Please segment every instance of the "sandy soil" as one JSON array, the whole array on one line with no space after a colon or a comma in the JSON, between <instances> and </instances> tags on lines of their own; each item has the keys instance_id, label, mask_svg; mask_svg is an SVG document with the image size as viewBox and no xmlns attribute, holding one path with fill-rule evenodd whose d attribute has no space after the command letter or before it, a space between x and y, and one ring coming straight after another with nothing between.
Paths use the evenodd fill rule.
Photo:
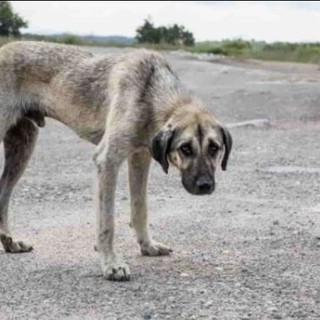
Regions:
<instances>
[{"instance_id":1,"label":"sandy soil","mask_svg":"<svg viewBox=\"0 0 320 320\"><path fill-rule=\"evenodd\" d=\"M168 53L169 61L187 87L202 98L219 119L228 124L254 119L269 119L270 127L233 127L234 146L228 171L220 176L215 194L207 197L191 196L182 188L178 174L172 171L166 177L158 164L153 165L149 191L150 223L155 238L173 247L173 256L155 258L141 257L132 231L129 227L129 208L126 165L121 172L118 184L116 246L131 266L132 282L116 283L103 280L97 255L93 250L95 235L95 219L92 197L94 170L91 158L94 147L81 140L67 128L60 124L52 121L42 130L37 149L25 174L16 188L11 205L12 228L16 236L33 244L35 249L31 254L9 255L0 251L0 319L224 319L228 320L287 319L320 319L320 162L320 72L318 66L217 59L202 59L182 53ZM120 49L90 49L99 54L119 53Z\"/></svg>"}]
</instances>

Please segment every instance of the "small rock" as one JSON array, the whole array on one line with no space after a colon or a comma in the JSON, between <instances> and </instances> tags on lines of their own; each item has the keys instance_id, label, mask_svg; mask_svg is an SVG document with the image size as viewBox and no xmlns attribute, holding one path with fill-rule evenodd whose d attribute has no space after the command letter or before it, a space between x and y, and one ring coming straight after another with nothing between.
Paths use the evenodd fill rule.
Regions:
<instances>
[{"instance_id":1,"label":"small rock","mask_svg":"<svg viewBox=\"0 0 320 320\"><path fill-rule=\"evenodd\" d=\"M213 301L211 300L207 302L204 304L204 307L208 308L212 306L213 305Z\"/></svg>"},{"instance_id":2,"label":"small rock","mask_svg":"<svg viewBox=\"0 0 320 320\"><path fill-rule=\"evenodd\" d=\"M273 225L279 225L279 221L278 220L274 220L276 221L273 221Z\"/></svg>"},{"instance_id":3,"label":"small rock","mask_svg":"<svg viewBox=\"0 0 320 320\"><path fill-rule=\"evenodd\" d=\"M142 318L145 319L151 319L153 314L152 310L145 310L142 315Z\"/></svg>"},{"instance_id":4,"label":"small rock","mask_svg":"<svg viewBox=\"0 0 320 320\"><path fill-rule=\"evenodd\" d=\"M272 315L277 313L278 310L276 310L278 309L272 306L268 308L266 309L268 310L266 310L268 314L272 314ZM271 303L273 302L269 303L267 304L273 304Z\"/></svg>"},{"instance_id":5,"label":"small rock","mask_svg":"<svg viewBox=\"0 0 320 320\"><path fill-rule=\"evenodd\" d=\"M228 128L243 127L263 128L268 128L272 125L271 124L270 120L266 119L254 119L252 120L244 121L231 124L228 124L227 126Z\"/></svg>"},{"instance_id":6,"label":"small rock","mask_svg":"<svg viewBox=\"0 0 320 320\"><path fill-rule=\"evenodd\" d=\"M180 276L183 277L189 277L189 274L185 273L181 273Z\"/></svg>"}]
</instances>

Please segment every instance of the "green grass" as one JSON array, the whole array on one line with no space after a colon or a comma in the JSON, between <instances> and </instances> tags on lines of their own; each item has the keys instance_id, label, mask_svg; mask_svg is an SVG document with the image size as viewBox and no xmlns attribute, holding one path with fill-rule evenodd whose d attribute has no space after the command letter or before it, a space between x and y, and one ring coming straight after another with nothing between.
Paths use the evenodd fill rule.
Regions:
<instances>
[{"instance_id":1,"label":"green grass","mask_svg":"<svg viewBox=\"0 0 320 320\"><path fill-rule=\"evenodd\" d=\"M58 36L51 36L35 35L31 34L29 35L25 35L21 38L24 40L43 41L45 41L64 44L70 45L87 46L109 46L113 47L118 46L123 46L122 44L110 42L100 41L95 41L87 39L71 34L66 34Z\"/></svg>"},{"instance_id":2,"label":"green grass","mask_svg":"<svg viewBox=\"0 0 320 320\"><path fill-rule=\"evenodd\" d=\"M191 51L197 53L213 53L236 57L255 59L273 61L282 61L320 64L320 43L292 43L278 42L269 44L262 42L246 41L239 39L237 40L228 40L217 43L211 43L209 42L197 44L195 47L191 48Z\"/></svg>"},{"instance_id":3,"label":"green grass","mask_svg":"<svg viewBox=\"0 0 320 320\"><path fill-rule=\"evenodd\" d=\"M45 41L49 42L65 44L69 45L88 46L92 46L113 47L124 47L128 45L120 43L109 42L99 41L94 41L70 34L66 34L62 36L56 36L58 37L53 36L35 35L26 34L18 38L8 37L0 37L0 47L5 44L10 42L17 41Z\"/></svg>"},{"instance_id":4,"label":"green grass","mask_svg":"<svg viewBox=\"0 0 320 320\"><path fill-rule=\"evenodd\" d=\"M16 40L17 39L6 37L0 37L0 47L8 43Z\"/></svg>"},{"instance_id":5,"label":"green grass","mask_svg":"<svg viewBox=\"0 0 320 320\"><path fill-rule=\"evenodd\" d=\"M320 64L320 43L291 43L279 42L268 44L264 42L246 41L240 39L228 40L217 42L206 42L198 43L192 47L170 45L165 43L157 44L134 44L130 47L145 48L156 50L185 50L194 53L199 53L216 54L226 56L273 61L281 61L307 63ZM131 45L120 43L88 40L81 37L70 34L66 34L62 36L25 35L18 39L12 38L0 37L0 46L12 41L21 40L27 40L46 41L71 45L88 46L115 47L127 47Z\"/></svg>"}]
</instances>

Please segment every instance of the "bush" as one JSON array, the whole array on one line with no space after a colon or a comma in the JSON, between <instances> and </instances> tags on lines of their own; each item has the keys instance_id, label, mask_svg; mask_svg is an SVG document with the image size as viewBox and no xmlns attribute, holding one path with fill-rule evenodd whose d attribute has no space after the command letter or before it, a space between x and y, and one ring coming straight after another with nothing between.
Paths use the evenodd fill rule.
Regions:
<instances>
[{"instance_id":1,"label":"bush","mask_svg":"<svg viewBox=\"0 0 320 320\"><path fill-rule=\"evenodd\" d=\"M59 39L58 38L58 42L71 45L83 45L84 43L84 41L80 38L74 35L70 34L67 34L65 35Z\"/></svg>"},{"instance_id":2,"label":"bush","mask_svg":"<svg viewBox=\"0 0 320 320\"><path fill-rule=\"evenodd\" d=\"M235 40L227 40L223 41L222 46L225 49L231 51L237 51L250 50L251 48L251 44L249 41L245 41L241 39L237 39Z\"/></svg>"},{"instance_id":3,"label":"bush","mask_svg":"<svg viewBox=\"0 0 320 320\"><path fill-rule=\"evenodd\" d=\"M213 54L220 55L228 56L229 54L229 53L225 48L221 47L213 47L209 49L208 48L207 53Z\"/></svg>"}]
</instances>

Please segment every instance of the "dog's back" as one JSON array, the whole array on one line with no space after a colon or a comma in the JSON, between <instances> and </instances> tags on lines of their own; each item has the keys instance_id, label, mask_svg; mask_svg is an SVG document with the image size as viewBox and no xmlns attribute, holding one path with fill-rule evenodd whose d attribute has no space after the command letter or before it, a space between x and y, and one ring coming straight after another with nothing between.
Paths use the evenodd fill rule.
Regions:
<instances>
[{"instance_id":1,"label":"dog's back","mask_svg":"<svg viewBox=\"0 0 320 320\"><path fill-rule=\"evenodd\" d=\"M28 41L22 41L20 42L14 42L3 46L0 50L0 87L3 82L4 76L8 82L16 81L15 86L17 90L23 85L29 82L38 82L45 83L50 81L52 77L65 67L75 65L84 59L92 56L92 54L79 48L65 45Z\"/></svg>"},{"instance_id":2,"label":"dog's back","mask_svg":"<svg viewBox=\"0 0 320 320\"><path fill-rule=\"evenodd\" d=\"M0 48L0 114L10 114L6 121L12 123L27 112L38 119L48 116L63 122L75 131L78 135L87 140L97 143L104 130L106 117L113 98L117 97L125 100L122 104L126 109L129 104L139 104L146 102L163 106L170 95L174 95L177 88L177 79L172 73L164 57L159 53L147 50L138 50L118 55L108 55L101 57L94 56L89 52L78 47L42 42L22 41L8 44ZM133 108L130 112L132 120L151 112L143 111L140 106L138 114Z\"/></svg>"},{"instance_id":3,"label":"dog's back","mask_svg":"<svg viewBox=\"0 0 320 320\"><path fill-rule=\"evenodd\" d=\"M44 42L28 41L18 41L7 44L0 49L0 60L1 66L10 65L14 64L16 69L23 68L45 68L58 69L67 64L76 63L81 60L93 56L91 53L78 47Z\"/></svg>"}]
</instances>

